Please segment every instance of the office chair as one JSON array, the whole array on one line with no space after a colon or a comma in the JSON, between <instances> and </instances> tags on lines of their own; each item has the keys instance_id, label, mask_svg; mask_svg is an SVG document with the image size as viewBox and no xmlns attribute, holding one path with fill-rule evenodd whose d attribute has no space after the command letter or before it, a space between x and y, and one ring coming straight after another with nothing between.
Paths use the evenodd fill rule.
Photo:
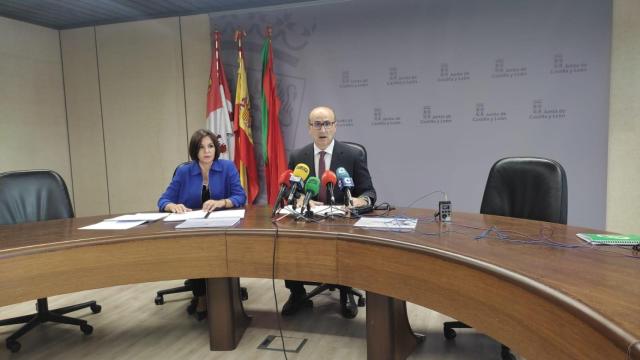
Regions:
<instances>
[{"instance_id":1,"label":"office chair","mask_svg":"<svg viewBox=\"0 0 640 360\"><path fill-rule=\"evenodd\" d=\"M184 281L184 285L179 287L172 288L158 291L154 301L156 305L160 305L164 304L164 296L169 294L173 294L185 292L192 292L194 289L193 282L192 278ZM195 313L197 304L197 299L194 297L187 308L187 313L192 316ZM248 300L248 290L244 287L240 287L241 295L241 300ZM180 163L176 168L173 173L172 178L174 177L178 169L183 166L191 163L191 161ZM203 320L205 316L202 316L197 319L199 320Z\"/></svg>"},{"instance_id":2,"label":"office chair","mask_svg":"<svg viewBox=\"0 0 640 360\"><path fill-rule=\"evenodd\" d=\"M56 172L44 170L35 170L31 171L19 171L0 173L0 225L17 224L75 217L69 197L68 191L63 179ZM86 335L92 334L93 327L85 320L69 317L63 315L84 308L90 308L94 314L101 312L101 306L94 301L64 307L59 309L49 310L47 298L39 298L36 304L37 313L4 320L0 320L0 325L25 324L6 339L6 347L14 353L20 350L21 344L16 340L40 324L47 322L61 323L80 326L80 330Z\"/></svg>"},{"instance_id":3,"label":"office chair","mask_svg":"<svg viewBox=\"0 0 640 360\"><path fill-rule=\"evenodd\" d=\"M530 157L513 157L499 160L493 165L489 173L481 205L480 213L484 214L505 216L564 224L567 223L568 194L566 173L561 165L556 161L547 159ZM454 328L470 328L463 321L444 322L444 335L446 339L453 339L457 336ZM502 359L514 359L508 347L502 345L501 353Z\"/></svg>"},{"instance_id":4,"label":"office chair","mask_svg":"<svg viewBox=\"0 0 640 360\"><path fill-rule=\"evenodd\" d=\"M366 304L366 299L362 293L350 287L346 286L332 284L304 281L303 285L317 285L314 289L307 294L300 302L306 301L327 290L333 291L337 288L340 292L340 297L341 313L344 318L354 318L358 312L358 307L364 307ZM341 143L349 146L358 151L363 162L367 165L367 152L365 147L360 144L352 142L341 142ZM356 303L355 297L359 298Z\"/></svg>"}]
</instances>

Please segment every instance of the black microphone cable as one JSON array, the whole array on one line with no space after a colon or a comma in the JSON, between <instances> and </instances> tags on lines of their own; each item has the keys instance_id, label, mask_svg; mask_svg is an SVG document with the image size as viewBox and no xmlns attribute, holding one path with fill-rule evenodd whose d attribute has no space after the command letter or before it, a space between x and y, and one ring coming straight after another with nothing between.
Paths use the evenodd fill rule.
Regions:
<instances>
[{"instance_id":1,"label":"black microphone cable","mask_svg":"<svg viewBox=\"0 0 640 360\"><path fill-rule=\"evenodd\" d=\"M272 287L274 298L277 324L282 344L282 349L285 360L288 360L284 339L279 309L275 284L275 273L276 255L276 251L277 241L279 233L279 228L276 220L272 218L272 224L275 227L275 231L273 240L272 263L272 274L271 278L272 282Z\"/></svg>"}]
</instances>

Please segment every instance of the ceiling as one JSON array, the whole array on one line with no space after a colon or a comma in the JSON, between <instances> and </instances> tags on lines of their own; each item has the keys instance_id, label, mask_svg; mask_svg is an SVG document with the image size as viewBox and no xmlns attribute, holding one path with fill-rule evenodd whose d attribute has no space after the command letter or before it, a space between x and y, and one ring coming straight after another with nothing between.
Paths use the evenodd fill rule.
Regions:
<instances>
[{"instance_id":1,"label":"ceiling","mask_svg":"<svg viewBox=\"0 0 640 360\"><path fill-rule=\"evenodd\" d=\"M256 8L288 6L304 3L315 3L319 1L303 0L0 0L0 16L60 30L74 28L156 18L182 16L215 12L228 12Z\"/></svg>"}]
</instances>

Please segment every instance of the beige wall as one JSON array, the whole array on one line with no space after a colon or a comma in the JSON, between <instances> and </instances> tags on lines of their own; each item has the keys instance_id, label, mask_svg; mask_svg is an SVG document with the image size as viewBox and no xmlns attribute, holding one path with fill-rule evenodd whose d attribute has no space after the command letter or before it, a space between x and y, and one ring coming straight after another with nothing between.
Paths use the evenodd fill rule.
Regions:
<instances>
[{"instance_id":1,"label":"beige wall","mask_svg":"<svg viewBox=\"0 0 640 360\"><path fill-rule=\"evenodd\" d=\"M185 159L186 125L182 66L178 18L169 18L149 21L125 23L96 27L98 58L109 191L109 200L112 213L153 210L161 191L167 184L175 165Z\"/></svg>"},{"instance_id":2,"label":"beige wall","mask_svg":"<svg viewBox=\"0 0 640 360\"><path fill-rule=\"evenodd\" d=\"M65 179L71 195L73 196L64 96L63 82L58 31L0 17L0 172L22 169L50 169L56 171Z\"/></svg>"},{"instance_id":3,"label":"beige wall","mask_svg":"<svg viewBox=\"0 0 640 360\"><path fill-rule=\"evenodd\" d=\"M76 194L75 200L75 208L78 216L96 215L109 213L109 208L107 182L102 124L102 118L96 57L95 36L94 28L83 28L61 32L61 43L63 58L63 66L66 94L67 116L69 132L69 146L73 171L73 181Z\"/></svg>"},{"instance_id":4,"label":"beige wall","mask_svg":"<svg viewBox=\"0 0 640 360\"><path fill-rule=\"evenodd\" d=\"M210 66L211 50L211 41L208 15L195 15L197 16L181 17L183 55L184 67L186 100L187 108L188 132L189 136L198 129L206 127L206 98Z\"/></svg>"},{"instance_id":5,"label":"beige wall","mask_svg":"<svg viewBox=\"0 0 640 360\"><path fill-rule=\"evenodd\" d=\"M205 126L205 111L210 53L208 15L181 17L125 23L62 31L61 35L67 94L71 156L78 193L76 204L78 215L155 210L157 199L166 186L176 165L188 159L187 152L188 137L194 130Z\"/></svg>"},{"instance_id":6,"label":"beige wall","mask_svg":"<svg viewBox=\"0 0 640 360\"><path fill-rule=\"evenodd\" d=\"M611 89L610 100L607 209L607 229L613 231L640 234L640 20L640 0L614 0L613 13Z\"/></svg>"}]
</instances>

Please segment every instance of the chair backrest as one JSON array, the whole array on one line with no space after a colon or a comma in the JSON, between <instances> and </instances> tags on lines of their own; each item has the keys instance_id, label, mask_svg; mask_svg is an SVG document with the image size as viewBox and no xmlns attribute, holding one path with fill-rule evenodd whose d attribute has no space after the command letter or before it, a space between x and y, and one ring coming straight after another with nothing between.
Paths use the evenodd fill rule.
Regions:
<instances>
[{"instance_id":1,"label":"chair backrest","mask_svg":"<svg viewBox=\"0 0 640 360\"><path fill-rule=\"evenodd\" d=\"M568 194L566 173L561 165L556 161L542 158L526 157L513 157L499 160L492 166L487 181L481 205L481 213L567 224L567 204Z\"/></svg>"},{"instance_id":2,"label":"chair backrest","mask_svg":"<svg viewBox=\"0 0 640 360\"><path fill-rule=\"evenodd\" d=\"M362 159L363 160L365 165L367 165L367 152L364 146L360 144L352 142L344 142L344 141L340 143L342 143L351 147L358 150Z\"/></svg>"},{"instance_id":3,"label":"chair backrest","mask_svg":"<svg viewBox=\"0 0 640 360\"><path fill-rule=\"evenodd\" d=\"M175 178L175 173L176 175L178 169L183 166L191 163L191 161L186 161L188 162L184 162L176 166L176 169L175 167L172 177L172 180L174 176Z\"/></svg>"},{"instance_id":4,"label":"chair backrest","mask_svg":"<svg viewBox=\"0 0 640 360\"><path fill-rule=\"evenodd\" d=\"M0 173L0 224L15 224L74 217L74 214L66 184L59 174L53 171L45 170L31 170L29 171L19 171Z\"/></svg>"}]
</instances>

